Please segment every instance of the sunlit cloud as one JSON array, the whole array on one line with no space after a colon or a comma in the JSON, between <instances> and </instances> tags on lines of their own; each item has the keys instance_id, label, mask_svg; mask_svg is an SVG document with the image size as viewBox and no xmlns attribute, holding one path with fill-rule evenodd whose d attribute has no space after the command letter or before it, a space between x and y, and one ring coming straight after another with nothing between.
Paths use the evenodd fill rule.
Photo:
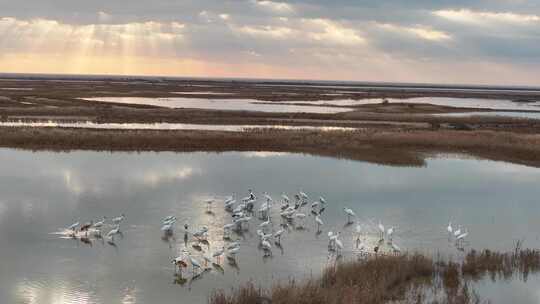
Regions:
<instances>
[{"instance_id":1,"label":"sunlit cloud","mask_svg":"<svg viewBox=\"0 0 540 304\"><path fill-rule=\"evenodd\" d=\"M108 23L112 21L112 16L105 12L102 11L98 12L98 20L102 23Z\"/></svg>"},{"instance_id":2,"label":"sunlit cloud","mask_svg":"<svg viewBox=\"0 0 540 304\"><path fill-rule=\"evenodd\" d=\"M38 3L31 11L25 11L14 1L0 12L0 67L6 72L120 74L188 76L329 79L344 80L427 82L463 82L513 84L538 84L540 63L540 11L525 1L516 8L500 1L494 4L472 2L453 7L443 3L380 1L367 4L362 1L341 1L334 2L303 0L292 1L246 0L216 2L207 0L183 2L157 0L154 8L150 11L144 0L133 0L130 6L98 0L59 10ZM501 70L512 75L496 75Z\"/></svg>"},{"instance_id":3,"label":"sunlit cloud","mask_svg":"<svg viewBox=\"0 0 540 304\"><path fill-rule=\"evenodd\" d=\"M459 10L438 10L432 13L436 16L444 18L450 20L460 22L473 23L496 22L514 23L519 24L536 23L540 22L540 16L536 15L526 14L520 14L508 12L490 12L474 11L467 9L461 9Z\"/></svg>"},{"instance_id":4,"label":"sunlit cloud","mask_svg":"<svg viewBox=\"0 0 540 304\"><path fill-rule=\"evenodd\" d=\"M243 26L236 29L240 32L251 36L258 37L263 37L280 39L284 39L292 36L295 32L290 28L285 27L267 26Z\"/></svg>"},{"instance_id":5,"label":"sunlit cloud","mask_svg":"<svg viewBox=\"0 0 540 304\"><path fill-rule=\"evenodd\" d=\"M0 23L0 33L9 33L3 39L5 43L10 43L12 48L17 46L24 50L36 49L42 53L55 52L60 52L66 55L77 52L82 56L89 52L101 55L108 55L112 53L131 54L150 52L158 46L161 50L165 46L173 47L172 42L182 42L185 25L177 22L163 23L153 22L117 24L107 24L73 25L60 23L54 20L36 19L26 21L13 18L1 18Z\"/></svg>"},{"instance_id":6,"label":"sunlit cloud","mask_svg":"<svg viewBox=\"0 0 540 304\"><path fill-rule=\"evenodd\" d=\"M83 186L82 182L79 180L78 176L74 174L71 170L64 170L62 173L65 185L67 189L71 192L75 194L81 194L85 189Z\"/></svg>"},{"instance_id":7,"label":"sunlit cloud","mask_svg":"<svg viewBox=\"0 0 540 304\"><path fill-rule=\"evenodd\" d=\"M144 184L151 186L156 186L164 182L168 182L182 180L189 178L198 172L195 169L190 167L186 167L184 168L180 168L168 171L150 171L143 174L143 180Z\"/></svg>"},{"instance_id":8,"label":"sunlit cloud","mask_svg":"<svg viewBox=\"0 0 540 304\"><path fill-rule=\"evenodd\" d=\"M256 6L274 13L281 14L289 14L294 12L294 7L290 4L283 2L272 1L264 0L252 0L251 2Z\"/></svg>"},{"instance_id":9,"label":"sunlit cloud","mask_svg":"<svg viewBox=\"0 0 540 304\"><path fill-rule=\"evenodd\" d=\"M422 39L434 41L441 41L448 40L452 39L451 35L445 32L436 30L429 28L419 26L415 27L411 27L399 26L391 24L379 24L378 26L383 29L394 32L400 34L412 35Z\"/></svg>"},{"instance_id":10,"label":"sunlit cloud","mask_svg":"<svg viewBox=\"0 0 540 304\"><path fill-rule=\"evenodd\" d=\"M326 44L349 45L356 45L365 43L366 42L357 29L346 26L337 22L326 19L304 19L303 22L309 30L307 36L316 41Z\"/></svg>"},{"instance_id":11,"label":"sunlit cloud","mask_svg":"<svg viewBox=\"0 0 540 304\"><path fill-rule=\"evenodd\" d=\"M280 152L246 152L242 154L244 155L244 156L252 158L261 158L280 157L290 155L290 153Z\"/></svg>"}]
</instances>

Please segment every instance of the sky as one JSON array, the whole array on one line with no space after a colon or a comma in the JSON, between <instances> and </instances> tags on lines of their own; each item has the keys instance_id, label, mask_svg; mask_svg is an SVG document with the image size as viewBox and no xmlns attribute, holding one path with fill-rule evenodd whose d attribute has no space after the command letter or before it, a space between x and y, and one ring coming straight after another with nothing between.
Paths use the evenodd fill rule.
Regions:
<instances>
[{"instance_id":1,"label":"sky","mask_svg":"<svg viewBox=\"0 0 540 304\"><path fill-rule=\"evenodd\" d=\"M406 0L332 0L297 0L280 2L267 0L62 0L0 0L0 73L46 73L230 77L445 83L517 85L540 85L540 0Z\"/></svg>"}]
</instances>

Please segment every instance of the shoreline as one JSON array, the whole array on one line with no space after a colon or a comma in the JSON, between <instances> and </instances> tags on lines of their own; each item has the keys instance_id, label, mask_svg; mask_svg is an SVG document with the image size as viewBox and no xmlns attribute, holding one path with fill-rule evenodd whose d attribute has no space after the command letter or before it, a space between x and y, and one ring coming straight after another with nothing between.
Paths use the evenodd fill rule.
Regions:
<instances>
[{"instance_id":1,"label":"shoreline","mask_svg":"<svg viewBox=\"0 0 540 304\"><path fill-rule=\"evenodd\" d=\"M400 253L393 255L376 255L362 259L340 262L325 269L320 277L299 281L292 279L288 282L279 282L273 286L260 287L250 283L244 284L227 291L220 289L214 291L209 297L209 304L287 303L361 303L372 304L395 303L451 303L462 304L483 303L481 294L477 294L474 283L482 280L503 281L511 279L526 281L529 275L536 275L540 269L540 252L535 249L523 249L517 247L511 252L501 252L486 250L467 252L461 261L454 258L444 259L437 257L432 257L418 253Z\"/></svg>"},{"instance_id":2,"label":"shoreline","mask_svg":"<svg viewBox=\"0 0 540 304\"><path fill-rule=\"evenodd\" d=\"M501 111L494 109L462 108L421 103L376 103L356 106L353 111L332 114L312 113L281 113L250 111L224 111L197 109L173 109L154 106L84 101L80 99L89 96L138 96L145 97L182 96L171 92L193 92L210 90L227 94L224 98L250 98L272 102L323 100L329 103L337 99L387 98L436 97L446 93L435 90L421 93L396 92L395 88L375 92L358 90L338 97L324 94L341 90L327 86L318 87L302 86L270 86L259 83L190 80L139 81L135 80L87 82L35 79L7 79L0 83L2 87L16 89L0 91L5 98L0 100L0 121L22 120L27 122L49 120L102 123L172 123L222 125L262 125L346 127L359 128L355 131L267 130L256 129L245 132L188 130L140 130L61 128L0 127L0 147L35 150L158 151L176 151L180 152L199 151L221 152L230 151L262 151L303 153L402 166L423 166L427 155L450 153L456 153L487 159L540 167L540 120L497 116L452 117L433 114ZM523 98L520 93L491 91L481 96L485 98ZM453 97L477 97L478 92L451 92ZM215 99L215 95L191 94L200 99ZM526 97L540 100L540 92Z\"/></svg>"},{"instance_id":3,"label":"shoreline","mask_svg":"<svg viewBox=\"0 0 540 304\"><path fill-rule=\"evenodd\" d=\"M150 130L100 130L56 128L6 127L0 129L0 147L33 150L67 151L76 150L109 151L146 151L197 152L201 151L214 152L255 151L302 153L314 155L341 158L395 166L423 166L427 157L434 154L456 153L489 160L500 161L536 167L540 167L540 137L535 135L521 134L512 132L427 130L411 131L382 131L364 130L352 131L276 130L258 129L241 132L218 131Z\"/></svg>"}]
</instances>

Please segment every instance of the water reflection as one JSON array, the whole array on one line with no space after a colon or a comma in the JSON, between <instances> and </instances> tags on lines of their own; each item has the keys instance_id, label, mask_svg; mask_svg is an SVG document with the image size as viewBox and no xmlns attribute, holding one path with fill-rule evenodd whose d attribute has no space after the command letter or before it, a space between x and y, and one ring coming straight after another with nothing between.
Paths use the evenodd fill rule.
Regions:
<instances>
[{"instance_id":1,"label":"water reflection","mask_svg":"<svg viewBox=\"0 0 540 304\"><path fill-rule=\"evenodd\" d=\"M449 239L446 229L449 219L471 231L466 247L509 250L517 239L525 239L525 247L540 246L538 235L540 224L537 220L540 170L511 164L457 158L428 160L426 168L396 168L351 161L289 154L214 153L113 153L83 152L65 153L33 152L3 149L0 153L3 168L0 172L0 268L0 302L67 303L75 299L65 294L73 295L90 303L116 303L124 301L177 303L179 299L191 303L205 303L208 292L214 288L228 288L244 281L270 282L275 279L300 278L317 274L338 255L328 254L328 231L340 232L343 260L362 254L361 245L368 249L370 255L376 246L381 246L381 252L390 252L391 246L387 240L379 244L378 220L387 228L396 226L391 240L403 250L419 250L458 256L462 254ZM249 226L232 233L230 239L224 239L223 226L231 222L231 213L224 210L223 201L235 192L240 199L250 187L259 198L254 213L262 203L263 191L275 199L268 233L284 229L278 245L272 238L272 256L264 257L256 231L262 221L254 214ZM91 245L76 239L67 239L49 234L73 223L115 217L125 212L126 218L122 228L123 235L110 245L106 239L90 238ZM296 223L279 215L282 191L289 195L293 205L300 188L311 198L301 211L306 215L302 230L295 229ZM192 278L190 268L181 278L175 275L170 261L186 249L202 264L201 274ZM223 258L204 265L204 257L236 241L241 245L234 259ZM324 224L319 233L311 205L321 194L328 203L321 215ZM179 219L173 234L164 239L160 228L164 217L172 213ZM191 233L208 226L207 242L194 240ZM343 207L353 208L358 218L348 226ZM525 303L538 285L534 285L522 291ZM210 214L204 201L209 198L216 198ZM189 234L184 238L184 222L189 224Z\"/></svg>"},{"instance_id":2,"label":"water reflection","mask_svg":"<svg viewBox=\"0 0 540 304\"><path fill-rule=\"evenodd\" d=\"M514 102L512 100L496 99L468 98L433 97L422 97L420 98L398 99L389 99L390 103L395 102L410 103L431 104L444 106L457 107L490 109L503 110L525 110L540 111L540 102L536 101L526 103ZM373 99L371 103L376 103Z\"/></svg>"},{"instance_id":3,"label":"water reflection","mask_svg":"<svg viewBox=\"0 0 540 304\"><path fill-rule=\"evenodd\" d=\"M317 113L336 113L350 111L355 108L347 108L347 106L355 106L367 104L376 104L380 103L384 100L379 98L358 99L344 99L309 101L290 101L268 102L251 99L213 99L180 97L176 98L154 98L132 97L100 97L98 98L90 98L85 100L122 103L152 105L157 106L175 108L189 108L223 110L243 110L269 112L294 112ZM406 98L405 99L391 98L387 99L390 103L408 103L429 104L453 107L473 108L503 110L540 111L540 101L522 102L515 102L511 100L499 99L471 98L433 97ZM341 106L339 107L328 107L327 105Z\"/></svg>"},{"instance_id":4,"label":"water reflection","mask_svg":"<svg viewBox=\"0 0 540 304\"><path fill-rule=\"evenodd\" d=\"M300 130L336 131L348 131L359 130L359 128L324 126L296 126L274 125L216 125L194 124L172 123L98 123L90 121L78 122L50 121L26 121L18 120L16 121L6 121L0 122L0 127L46 127L69 128L100 129L147 130L195 130L218 131L222 131L241 132L256 129Z\"/></svg>"},{"instance_id":5,"label":"water reflection","mask_svg":"<svg viewBox=\"0 0 540 304\"><path fill-rule=\"evenodd\" d=\"M171 92L171 93L176 94L180 94L197 95L233 95L237 93L225 92L206 91L184 91L182 92Z\"/></svg>"},{"instance_id":6,"label":"water reflection","mask_svg":"<svg viewBox=\"0 0 540 304\"><path fill-rule=\"evenodd\" d=\"M503 117L522 118L536 119L540 119L540 112L498 112L474 112L456 113L434 114L434 116L457 117L461 117L482 116L499 116Z\"/></svg>"},{"instance_id":7,"label":"water reflection","mask_svg":"<svg viewBox=\"0 0 540 304\"><path fill-rule=\"evenodd\" d=\"M420 97L416 98L409 98L405 99L391 98L386 99L390 105L393 103L407 103L430 104L442 106L467 108L490 109L500 110L529 111L540 111L540 101L522 102L515 102L511 100L497 99L469 98L435 97ZM357 100L347 99L343 99L324 101L308 102L311 103L321 105L327 104L343 106L361 105L368 104L378 104L383 102L383 99L377 98L373 98L371 99L363 99ZM520 115L537 115L538 113L529 112L529 113L524 112ZM470 113L453 113L449 115L466 115ZM514 113L502 112L509 115L519 115L521 113L512 114ZM444 116L449 114L440 114Z\"/></svg>"},{"instance_id":8,"label":"water reflection","mask_svg":"<svg viewBox=\"0 0 540 304\"><path fill-rule=\"evenodd\" d=\"M117 103L150 105L171 108L189 108L198 109L221 110L252 111L290 113L294 112L313 113L336 113L350 111L353 109L332 107L301 105L293 105L281 104L263 103L254 99L217 99L195 98L182 97L166 98L129 97L97 97L95 98L86 98L83 100Z\"/></svg>"}]
</instances>

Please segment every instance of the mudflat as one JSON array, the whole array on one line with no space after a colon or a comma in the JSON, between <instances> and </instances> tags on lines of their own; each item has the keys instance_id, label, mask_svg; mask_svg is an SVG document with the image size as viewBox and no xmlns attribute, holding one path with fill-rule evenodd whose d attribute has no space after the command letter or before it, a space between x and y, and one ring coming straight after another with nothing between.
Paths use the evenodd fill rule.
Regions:
<instances>
[{"instance_id":1,"label":"mudflat","mask_svg":"<svg viewBox=\"0 0 540 304\"><path fill-rule=\"evenodd\" d=\"M496 109L405 102L408 98L427 97L481 98L488 100L510 100L522 105L524 99L533 102L540 100L540 92L513 90L417 88L403 87L346 87L324 85L286 84L251 81L175 80L107 79L47 79L31 78L5 78L0 83L0 116L2 121L90 121L98 123L183 123L233 125L247 125L336 126L358 128L354 131L281 130L256 129L243 132L191 130L95 130L79 128L0 127L0 146L31 149L74 150L78 149L101 150L208 151L265 151L296 152L347 158L396 165L422 165L424 157L436 153L461 153L483 158L506 161L540 167L540 120L499 116L486 116L480 115L457 117L432 114L479 112L488 113ZM274 112L213 110L192 108L173 108L142 104L103 102L83 99L101 97L135 97L158 98L192 97L201 100L253 100L255 109L258 104L292 105L346 107L348 111L337 113ZM343 100L349 100L347 106L343 105ZM521 111L535 112L529 108ZM369 98L370 103L361 103Z\"/></svg>"}]
</instances>

